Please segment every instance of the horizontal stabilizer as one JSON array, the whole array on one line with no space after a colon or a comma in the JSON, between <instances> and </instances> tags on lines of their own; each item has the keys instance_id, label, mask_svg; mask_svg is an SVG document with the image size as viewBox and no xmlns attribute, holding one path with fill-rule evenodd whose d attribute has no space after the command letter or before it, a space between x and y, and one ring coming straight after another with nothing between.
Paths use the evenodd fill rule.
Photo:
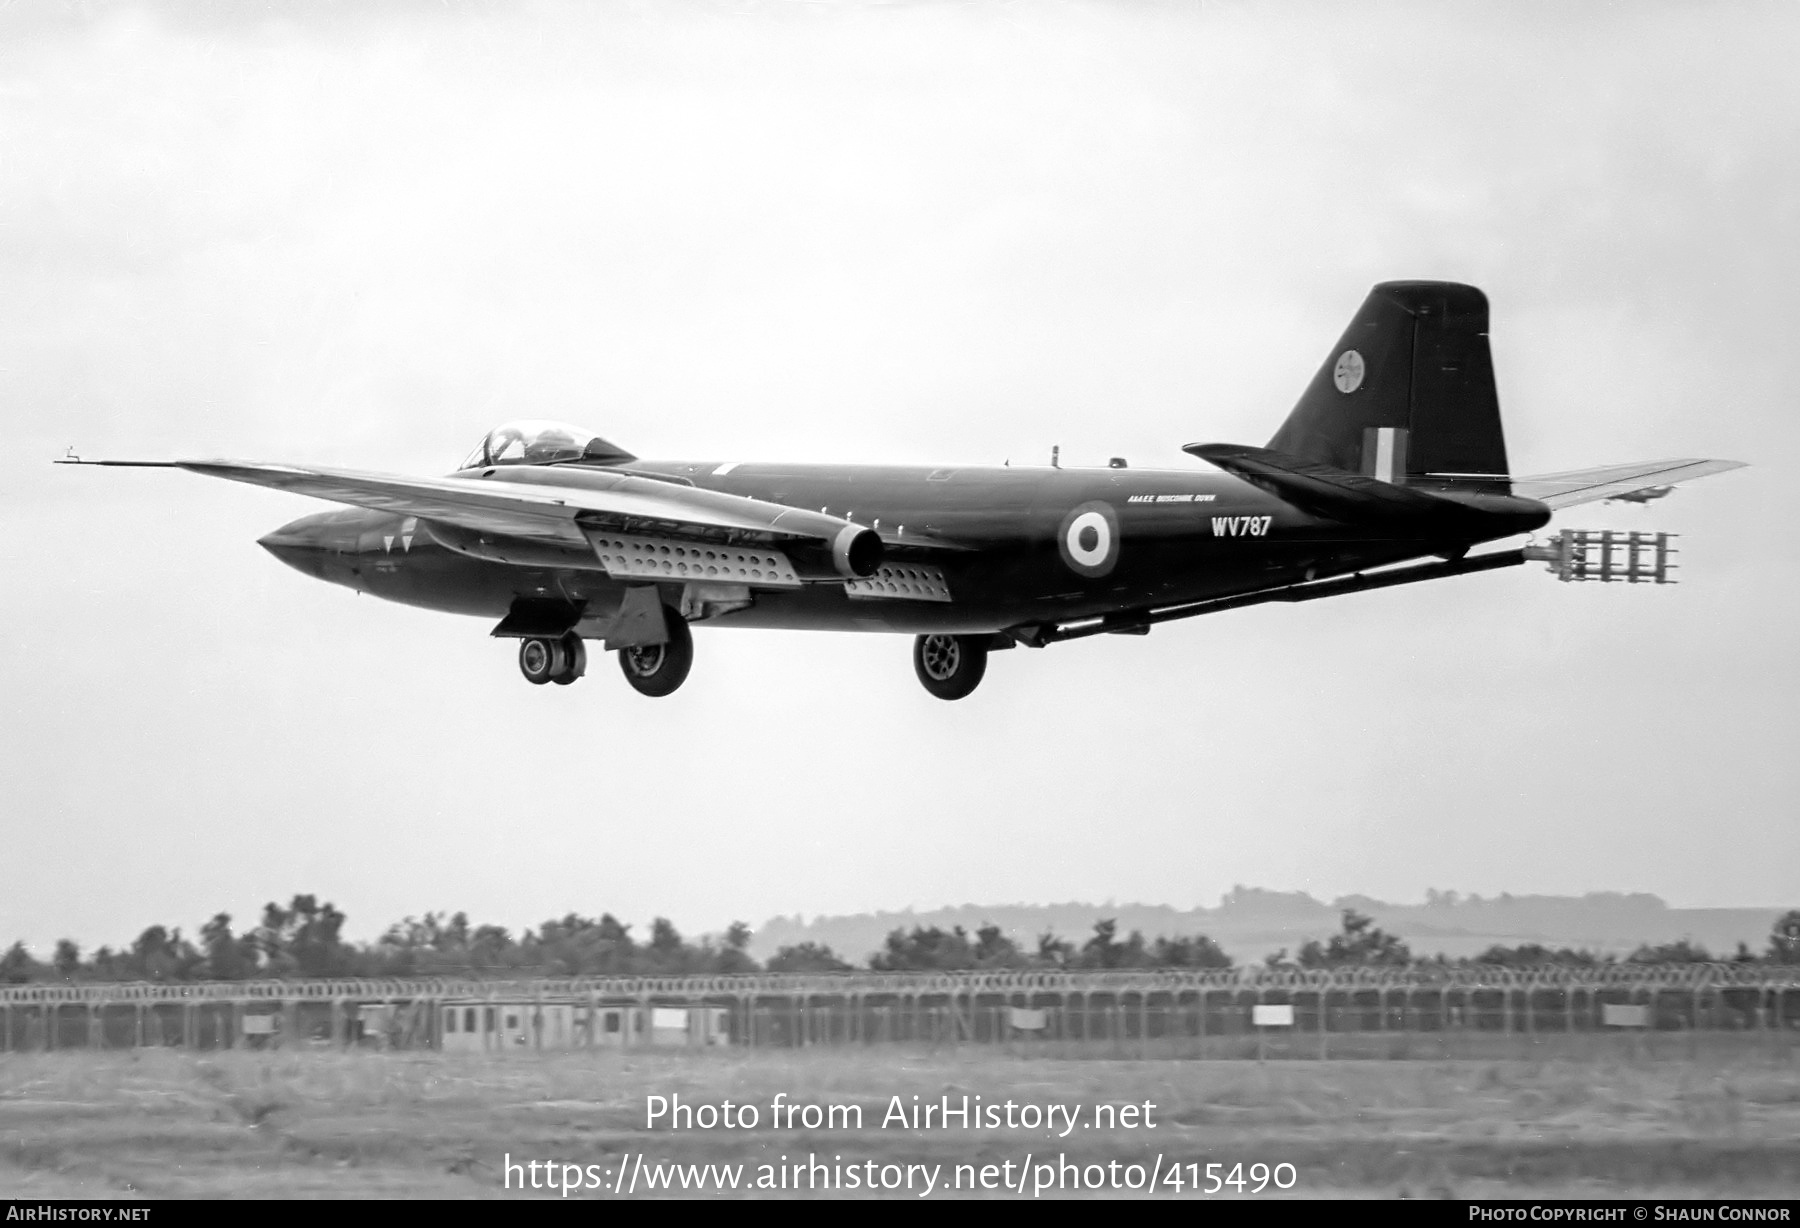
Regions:
<instances>
[{"instance_id":1,"label":"horizontal stabilizer","mask_svg":"<svg viewBox=\"0 0 1800 1228\"><path fill-rule=\"evenodd\" d=\"M1308 513L1340 522L1431 534L1460 535L1492 535L1500 531L1525 531L1547 520L1542 508L1527 501L1492 495L1467 494L1448 498L1267 449L1231 444L1188 444L1184 450Z\"/></svg>"},{"instance_id":2,"label":"horizontal stabilizer","mask_svg":"<svg viewBox=\"0 0 1800 1228\"><path fill-rule=\"evenodd\" d=\"M1663 487L1743 467L1746 463L1726 460L1677 459L1617 465L1513 479L1513 494L1541 502L1553 510L1599 500L1624 498L1649 488Z\"/></svg>"},{"instance_id":3,"label":"horizontal stabilizer","mask_svg":"<svg viewBox=\"0 0 1800 1228\"><path fill-rule=\"evenodd\" d=\"M1360 474L1263 448L1226 444L1189 444L1182 449L1308 512L1335 520L1364 522L1424 518L1444 514L1454 516L1464 511L1460 506L1424 493Z\"/></svg>"}]
</instances>

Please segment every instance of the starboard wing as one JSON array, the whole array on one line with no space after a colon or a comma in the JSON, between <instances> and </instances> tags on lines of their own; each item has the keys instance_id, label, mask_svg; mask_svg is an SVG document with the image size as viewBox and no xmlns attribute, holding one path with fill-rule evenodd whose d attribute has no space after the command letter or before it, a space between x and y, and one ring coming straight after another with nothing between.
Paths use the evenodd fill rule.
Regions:
<instances>
[{"instance_id":1,"label":"starboard wing","mask_svg":"<svg viewBox=\"0 0 1800 1228\"><path fill-rule=\"evenodd\" d=\"M471 530L583 548L588 544L582 525L602 524L645 531L700 533L724 531L762 536L771 541L804 539L832 543L850 523L804 509L627 474L583 470L579 485L550 481L551 469L518 479L519 470L501 470L502 478L463 477L425 478L333 468L232 460L186 460L170 462L84 461L67 463L181 468L196 473L288 491L321 499L457 525Z\"/></svg>"}]
</instances>

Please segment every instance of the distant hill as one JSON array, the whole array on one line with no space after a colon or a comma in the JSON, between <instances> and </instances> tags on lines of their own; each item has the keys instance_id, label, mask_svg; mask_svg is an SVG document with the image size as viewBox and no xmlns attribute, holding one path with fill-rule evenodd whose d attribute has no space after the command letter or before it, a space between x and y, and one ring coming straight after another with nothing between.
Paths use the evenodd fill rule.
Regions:
<instances>
[{"instance_id":1,"label":"distant hill","mask_svg":"<svg viewBox=\"0 0 1800 1228\"><path fill-rule=\"evenodd\" d=\"M1120 935L1139 929L1147 937L1204 934L1218 942L1238 963L1253 963L1284 947L1291 953L1309 939L1323 939L1337 930L1341 910L1353 907L1408 943L1416 955L1472 956L1494 944L1533 943L1625 955L1639 947L1687 939L1725 957L1742 941L1759 954L1766 948L1772 924L1787 907L1716 909L1671 908L1656 895L1594 892L1581 896L1466 896L1433 890L1423 904L1394 904L1362 896L1348 896L1324 903L1303 892L1285 893L1238 886L1222 898L1219 907L1182 910L1162 905L1126 904L977 905L805 919L799 916L772 918L756 931L750 953L765 960L783 946L810 941L827 945L857 964L882 946L887 934L896 928L964 926L970 932L992 923L1028 949L1045 930L1080 945L1100 918L1116 918Z\"/></svg>"}]
</instances>

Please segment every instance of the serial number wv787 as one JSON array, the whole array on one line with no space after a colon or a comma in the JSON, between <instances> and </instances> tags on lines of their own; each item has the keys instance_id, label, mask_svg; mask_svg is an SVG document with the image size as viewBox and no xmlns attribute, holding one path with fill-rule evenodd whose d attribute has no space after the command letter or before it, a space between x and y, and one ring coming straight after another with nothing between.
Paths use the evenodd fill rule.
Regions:
<instances>
[{"instance_id":1,"label":"serial number wv787","mask_svg":"<svg viewBox=\"0 0 1800 1228\"><path fill-rule=\"evenodd\" d=\"M1263 516L1242 516L1212 517L1212 530L1215 536L1264 536L1268 534L1274 517L1265 515Z\"/></svg>"}]
</instances>

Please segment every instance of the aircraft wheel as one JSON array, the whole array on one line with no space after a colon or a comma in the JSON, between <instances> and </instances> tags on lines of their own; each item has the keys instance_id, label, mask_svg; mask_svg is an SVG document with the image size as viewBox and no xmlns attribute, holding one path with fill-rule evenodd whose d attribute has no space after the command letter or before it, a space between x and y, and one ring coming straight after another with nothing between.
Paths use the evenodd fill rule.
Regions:
<instances>
[{"instance_id":1,"label":"aircraft wheel","mask_svg":"<svg viewBox=\"0 0 1800 1228\"><path fill-rule=\"evenodd\" d=\"M568 668L568 653L563 641L543 638L527 638L520 641L519 666L526 679L534 685L543 685L550 682Z\"/></svg>"},{"instance_id":2,"label":"aircraft wheel","mask_svg":"<svg viewBox=\"0 0 1800 1228\"><path fill-rule=\"evenodd\" d=\"M568 685L584 675L587 662L587 655L584 642L577 633L571 632L564 636L560 643L565 655L565 664L563 669L552 676L551 681L559 685Z\"/></svg>"},{"instance_id":3,"label":"aircraft wheel","mask_svg":"<svg viewBox=\"0 0 1800 1228\"><path fill-rule=\"evenodd\" d=\"M972 693L982 680L987 666L988 652L985 636L932 634L916 636L913 655L915 670L920 681L933 696L946 700L960 699Z\"/></svg>"},{"instance_id":4,"label":"aircraft wheel","mask_svg":"<svg viewBox=\"0 0 1800 1228\"><path fill-rule=\"evenodd\" d=\"M682 685L689 673L693 660L691 632L685 620L671 611L667 617L669 640L663 644L621 649L618 654L621 669L630 685L643 695L661 697L672 693Z\"/></svg>"}]
</instances>

